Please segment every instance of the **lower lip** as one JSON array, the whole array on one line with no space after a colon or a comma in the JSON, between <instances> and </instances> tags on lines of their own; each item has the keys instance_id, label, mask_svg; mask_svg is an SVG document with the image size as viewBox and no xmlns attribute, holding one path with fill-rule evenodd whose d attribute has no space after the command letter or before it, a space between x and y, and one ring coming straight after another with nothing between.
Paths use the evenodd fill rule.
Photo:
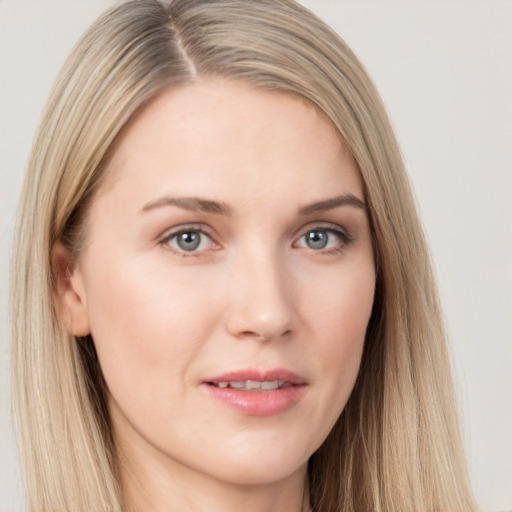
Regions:
<instances>
[{"instance_id":1,"label":"lower lip","mask_svg":"<svg viewBox=\"0 0 512 512\"><path fill-rule=\"evenodd\" d=\"M247 415L254 416L270 416L278 414L282 412L298 402L305 389L305 385L291 385L281 389L264 391L245 391L229 388L221 388L211 385L205 384L211 396L229 406Z\"/></svg>"}]
</instances>

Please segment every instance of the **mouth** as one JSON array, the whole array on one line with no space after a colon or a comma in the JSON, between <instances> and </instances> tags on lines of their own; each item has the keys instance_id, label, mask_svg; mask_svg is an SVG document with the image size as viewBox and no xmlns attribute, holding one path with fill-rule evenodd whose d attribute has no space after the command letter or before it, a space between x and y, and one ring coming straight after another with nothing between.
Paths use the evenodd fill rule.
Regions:
<instances>
[{"instance_id":1,"label":"mouth","mask_svg":"<svg viewBox=\"0 0 512 512\"><path fill-rule=\"evenodd\" d=\"M227 373L207 379L203 383L223 389L233 389L245 391L258 391L277 390L292 386L302 386L307 384L306 380L292 371L280 368L265 370L249 369Z\"/></svg>"},{"instance_id":2,"label":"mouth","mask_svg":"<svg viewBox=\"0 0 512 512\"><path fill-rule=\"evenodd\" d=\"M280 380L267 381L245 380L239 381L230 381L208 382L206 384L223 389L234 389L242 391L265 391L282 389L291 385L290 383Z\"/></svg>"},{"instance_id":3,"label":"mouth","mask_svg":"<svg viewBox=\"0 0 512 512\"><path fill-rule=\"evenodd\" d=\"M270 416L278 414L289 408L298 402L304 393L307 383L303 378L292 372L280 369L268 371L248 370L226 374L203 381L211 396L231 408L250 416Z\"/></svg>"}]
</instances>

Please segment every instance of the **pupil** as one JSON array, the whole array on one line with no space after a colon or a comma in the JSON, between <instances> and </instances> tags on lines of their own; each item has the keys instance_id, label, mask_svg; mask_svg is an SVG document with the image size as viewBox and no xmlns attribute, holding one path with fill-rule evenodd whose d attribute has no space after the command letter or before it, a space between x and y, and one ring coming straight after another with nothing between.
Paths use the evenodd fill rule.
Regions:
<instances>
[{"instance_id":1,"label":"pupil","mask_svg":"<svg viewBox=\"0 0 512 512\"><path fill-rule=\"evenodd\" d=\"M328 240L328 234L324 231L312 231L307 234L306 238L307 244L310 248L316 249L320 249L324 248L327 244Z\"/></svg>"},{"instance_id":2,"label":"pupil","mask_svg":"<svg viewBox=\"0 0 512 512\"><path fill-rule=\"evenodd\" d=\"M178 244L181 249L187 251L191 251L197 249L200 243L200 235L196 232L185 232L178 235Z\"/></svg>"}]
</instances>

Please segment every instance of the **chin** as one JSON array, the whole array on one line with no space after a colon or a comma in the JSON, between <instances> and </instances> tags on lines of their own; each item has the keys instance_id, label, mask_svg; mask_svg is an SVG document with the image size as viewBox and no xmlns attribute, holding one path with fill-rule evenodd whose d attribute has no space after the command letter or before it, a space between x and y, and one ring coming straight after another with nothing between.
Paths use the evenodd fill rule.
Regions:
<instances>
[{"instance_id":1,"label":"chin","mask_svg":"<svg viewBox=\"0 0 512 512\"><path fill-rule=\"evenodd\" d=\"M303 442L298 441L293 442L290 438L286 439L275 438L270 442L262 442L262 440L247 439L244 446L233 446L229 444L222 449L221 453L215 454L209 460L209 468L216 467L217 479L237 485L266 485L284 480L299 472L306 473L308 460L312 450L306 450Z\"/></svg>"},{"instance_id":2,"label":"chin","mask_svg":"<svg viewBox=\"0 0 512 512\"><path fill-rule=\"evenodd\" d=\"M222 468L216 479L232 484L242 486L247 486L270 485L274 483L281 482L300 473L306 474L307 468L307 461L300 464L290 464L289 461L283 460L278 462L260 461L253 461L249 463L247 461L235 463L229 467Z\"/></svg>"}]
</instances>

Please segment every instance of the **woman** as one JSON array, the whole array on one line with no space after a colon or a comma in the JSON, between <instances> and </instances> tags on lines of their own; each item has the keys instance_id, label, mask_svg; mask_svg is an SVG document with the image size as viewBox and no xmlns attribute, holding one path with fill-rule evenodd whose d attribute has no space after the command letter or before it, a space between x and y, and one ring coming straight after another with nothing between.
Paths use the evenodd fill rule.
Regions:
<instances>
[{"instance_id":1,"label":"woman","mask_svg":"<svg viewBox=\"0 0 512 512\"><path fill-rule=\"evenodd\" d=\"M126 2L99 19L82 39L65 66L52 93L36 141L23 192L13 275L13 376L29 502L32 510L271 510L366 511L475 510L465 470L438 303L427 252L396 142L377 94L359 62L336 35L305 9L289 1L179 1L167 5L156 1Z\"/></svg>"}]
</instances>

